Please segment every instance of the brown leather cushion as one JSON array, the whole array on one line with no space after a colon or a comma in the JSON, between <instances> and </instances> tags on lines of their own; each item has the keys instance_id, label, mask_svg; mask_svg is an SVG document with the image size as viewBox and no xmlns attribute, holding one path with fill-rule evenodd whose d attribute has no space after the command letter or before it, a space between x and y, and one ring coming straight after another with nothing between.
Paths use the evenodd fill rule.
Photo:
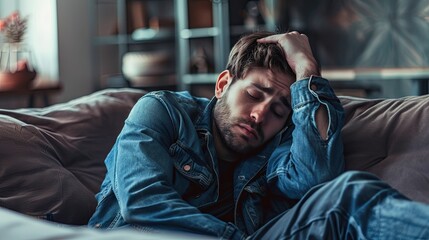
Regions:
<instances>
[{"instance_id":1,"label":"brown leather cushion","mask_svg":"<svg viewBox=\"0 0 429 240\"><path fill-rule=\"evenodd\" d=\"M96 203L94 196L98 191L105 174L104 159L113 144L123 125L125 119L134 104L144 93L137 90L106 90L65 103L45 108L36 109L0 110L0 206L33 216L44 218L50 218L58 222L73 224L86 224L95 209Z\"/></svg>"},{"instance_id":2,"label":"brown leather cushion","mask_svg":"<svg viewBox=\"0 0 429 240\"><path fill-rule=\"evenodd\" d=\"M414 96L397 99L384 99L374 100L345 97L340 98L346 113L345 125L342 131L346 164L347 169L365 170L374 173L404 194L412 199L429 203L429 96Z\"/></svg>"}]
</instances>

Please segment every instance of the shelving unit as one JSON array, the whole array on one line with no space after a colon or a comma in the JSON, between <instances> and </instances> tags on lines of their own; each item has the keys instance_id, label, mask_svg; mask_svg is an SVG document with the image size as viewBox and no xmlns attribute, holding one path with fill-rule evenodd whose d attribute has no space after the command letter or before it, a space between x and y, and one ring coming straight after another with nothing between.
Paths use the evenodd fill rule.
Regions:
<instances>
[{"instance_id":1,"label":"shelving unit","mask_svg":"<svg viewBox=\"0 0 429 240\"><path fill-rule=\"evenodd\" d=\"M189 5L199 1L197 0L177 0L175 13L176 17L178 52L177 71L180 89L187 90L193 92L193 86L213 85L215 83L218 73L224 70L231 47L238 39L243 34L257 30L273 30L274 26L263 22L261 15L255 16L254 26L246 26L241 20L237 25L237 21L231 22L232 15L236 15L248 5L254 4L256 8L259 1L241 1L213 0L211 5L212 25L198 28L193 28L189 21L191 12ZM205 41L207 45L205 46L210 53L207 54L207 59L209 63L213 64L212 71L200 72L194 73L190 71L189 63L192 62L192 53L196 46L192 47L194 41ZM238 4L242 6L234 6L234 12L230 13L231 3Z\"/></svg>"},{"instance_id":2,"label":"shelving unit","mask_svg":"<svg viewBox=\"0 0 429 240\"><path fill-rule=\"evenodd\" d=\"M94 89L100 89L110 87L122 87L129 86L133 87L133 81L124 76L123 67L124 55L131 53L140 54L145 58L144 53L150 53L163 50L167 51L173 55L172 69L175 63L176 33L174 22L174 16L175 0L91 0L89 2L91 11L93 15L92 23L94 52L95 74L94 78L100 80L95 82ZM137 86L135 87L155 89L158 87L163 88L170 88L175 87L164 83L163 80L167 79L167 75L159 75L159 85ZM171 22L166 23L167 15L171 14ZM170 84L172 76L172 74L168 74L168 80ZM163 15L165 19L153 19ZM175 83L175 70L172 77Z\"/></svg>"},{"instance_id":3,"label":"shelving unit","mask_svg":"<svg viewBox=\"0 0 429 240\"><path fill-rule=\"evenodd\" d=\"M123 61L126 54L137 52L149 52L159 49L167 50L175 58L172 66L174 73L176 89L193 91L192 87L214 84L218 73L225 69L230 48L242 34L257 30L273 30L273 26L265 22L257 7L263 1L267 2L272 0L238 0L232 1L220 0L90 0L92 12L95 12L93 21L95 58L93 62L97 64L96 77L100 79L96 88L120 86L127 82L123 76ZM147 27L148 23L136 22L145 26L130 26L130 12L139 15L139 6L145 4L145 14L156 16L161 13L149 8L161 3L168 3L174 24L170 27L161 27L157 29ZM130 4L136 4L130 10ZM249 14L257 14L250 18ZM200 61L205 61L202 66ZM162 8L162 12L168 10ZM229 11L234 8L234 12Z\"/></svg>"}]
</instances>

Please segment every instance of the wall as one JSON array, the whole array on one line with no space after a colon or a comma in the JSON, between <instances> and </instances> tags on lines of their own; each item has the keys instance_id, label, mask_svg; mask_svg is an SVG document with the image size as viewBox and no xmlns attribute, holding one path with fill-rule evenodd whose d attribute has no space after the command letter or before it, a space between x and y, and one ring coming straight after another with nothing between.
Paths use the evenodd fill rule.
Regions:
<instances>
[{"instance_id":1,"label":"wall","mask_svg":"<svg viewBox=\"0 0 429 240\"><path fill-rule=\"evenodd\" d=\"M88 94L94 91L93 83L92 58L92 40L90 32L90 13L88 0L57 0L58 32L59 60L60 80L63 84L63 92L58 100L65 101Z\"/></svg>"},{"instance_id":2,"label":"wall","mask_svg":"<svg viewBox=\"0 0 429 240\"><path fill-rule=\"evenodd\" d=\"M429 0L380 0L370 1L348 0L289 0L286 9L289 13L289 25L291 29L297 29L308 34L318 56L323 68L424 68L429 68L429 10ZM405 77L401 79L393 80L388 79L378 80L371 80L371 83L379 84L382 88L382 97L398 97L418 94L417 87L417 81Z\"/></svg>"}]
</instances>

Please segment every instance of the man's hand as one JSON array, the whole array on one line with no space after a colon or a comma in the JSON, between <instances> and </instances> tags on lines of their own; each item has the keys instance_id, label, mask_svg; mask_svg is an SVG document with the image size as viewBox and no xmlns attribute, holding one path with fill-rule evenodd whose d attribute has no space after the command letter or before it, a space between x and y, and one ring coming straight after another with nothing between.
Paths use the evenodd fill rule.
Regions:
<instances>
[{"instance_id":1,"label":"man's hand","mask_svg":"<svg viewBox=\"0 0 429 240\"><path fill-rule=\"evenodd\" d=\"M294 72L296 76L296 80L299 80L310 77L312 75L320 76L318 65L313 55L307 36L294 31L288 33L272 35L258 40L258 42L263 43L276 43L280 45L283 49L288 63L291 68Z\"/></svg>"},{"instance_id":2,"label":"man's hand","mask_svg":"<svg viewBox=\"0 0 429 240\"><path fill-rule=\"evenodd\" d=\"M309 77L312 75L320 76L318 65L313 55L307 36L294 31L289 33L273 35L258 40L258 42L263 43L276 43L281 45L283 49L288 63L294 73L295 71L296 80L301 80ZM328 116L326 108L322 105L316 110L316 124L322 139L327 139L328 123Z\"/></svg>"}]
</instances>

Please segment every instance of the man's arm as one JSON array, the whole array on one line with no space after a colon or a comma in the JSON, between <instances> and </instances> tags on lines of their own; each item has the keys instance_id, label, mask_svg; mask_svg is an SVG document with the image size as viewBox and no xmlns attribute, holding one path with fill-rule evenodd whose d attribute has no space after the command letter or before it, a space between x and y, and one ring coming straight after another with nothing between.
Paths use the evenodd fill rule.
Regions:
<instances>
[{"instance_id":1,"label":"man's arm","mask_svg":"<svg viewBox=\"0 0 429 240\"><path fill-rule=\"evenodd\" d=\"M300 198L313 186L331 179L340 174L344 168L344 164L342 151L341 130L343 123L344 115L342 107L339 101L327 80L321 78L317 63L312 53L307 36L295 32L274 35L259 40L259 42L279 44L283 48L288 63L296 75L296 81L291 87L291 95L293 112L292 116L293 128L292 136L286 139L282 143L274 152L269 161L267 174L269 182L273 184L279 191L288 197L296 199Z\"/></svg>"}]
</instances>

